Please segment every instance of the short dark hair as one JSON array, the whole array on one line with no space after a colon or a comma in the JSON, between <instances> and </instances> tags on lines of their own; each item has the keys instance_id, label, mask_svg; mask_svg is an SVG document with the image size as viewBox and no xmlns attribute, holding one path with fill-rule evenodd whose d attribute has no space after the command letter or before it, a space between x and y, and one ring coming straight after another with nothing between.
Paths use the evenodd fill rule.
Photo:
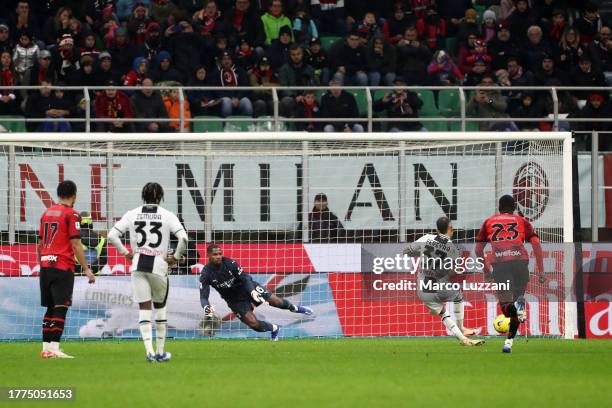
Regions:
<instances>
[{"instance_id":1,"label":"short dark hair","mask_svg":"<svg viewBox=\"0 0 612 408\"><path fill-rule=\"evenodd\" d=\"M206 251L207 255L211 254L215 249L221 249L220 246L219 246L215 244L209 244L211 245L207 246Z\"/></svg>"},{"instance_id":2,"label":"short dark hair","mask_svg":"<svg viewBox=\"0 0 612 408\"><path fill-rule=\"evenodd\" d=\"M57 187L57 196L62 199L65 198L69 198L75 195L77 191L77 187L75 183L73 181L69 180L65 180L65 181L60 182Z\"/></svg>"},{"instance_id":3,"label":"short dark hair","mask_svg":"<svg viewBox=\"0 0 612 408\"><path fill-rule=\"evenodd\" d=\"M507 194L500 197L499 202L499 211L503 213L512 213L514 212L516 208L516 204L514 199L512 195Z\"/></svg>"},{"instance_id":4,"label":"short dark hair","mask_svg":"<svg viewBox=\"0 0 612 408\"><path fill-rule=\"evenodd\" d=\"M303 48L301 44L297 43L293 43L290 47L289 50L292 51L298 50L298 49L303 51Z\"/></svg>"},{"instance_id":5,"label":"short dark hair","mask_svg":"<svg viewBox=\"0 0 612 408\"><path fill-rule=\"evenodd\" d=\"M143 201L147 204L158 204L162 201L164 196L164 192L162 187L159 183L153 182L149 182L143 187L141 195Z\"/></svg>"},{"instance_id":6,"label":"short dark hair","mask_svg":"<svg viewBox=\"0 0 612 408\"><path fill-rule=\"evenodd\" d=\"M438 218L436 222L436 227L438 231L442 234L446 234L451 223L451 221L447 216L443 216L439 218Z\"/></svg>"}]
</instances>

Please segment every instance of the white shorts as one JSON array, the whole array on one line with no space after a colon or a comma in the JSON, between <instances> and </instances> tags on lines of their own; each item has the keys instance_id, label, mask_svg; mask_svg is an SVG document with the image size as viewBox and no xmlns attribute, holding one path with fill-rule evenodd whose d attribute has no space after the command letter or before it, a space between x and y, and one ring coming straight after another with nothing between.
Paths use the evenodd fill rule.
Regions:
<instances>
[{"instance_id":1,"label":"white shorts","mask_svg":"<svg viewBox=\"0 0 612 408\"><path fill-rule=\"evenodd\" d=\"M461 291L441 291L433 293L429 293L418 291L418 296L429 310L431 315L439 315L444 308L446 302L453 301L462 301L462 295Z\"/></svg>"},{"instance_id":2,"label":"white shorts","mask_svg":"<svg viewBox=\"0 0 612 408\"><path fill-rule=\"evenodd\" d=\"M138 303L146 302L151 300L155 303L161 303L165 305L167 299L169 288L169 281L167 276L163 276L152 273L135 271L132 274L132 281L134 300Z\"/></svg>"}]
</instances>

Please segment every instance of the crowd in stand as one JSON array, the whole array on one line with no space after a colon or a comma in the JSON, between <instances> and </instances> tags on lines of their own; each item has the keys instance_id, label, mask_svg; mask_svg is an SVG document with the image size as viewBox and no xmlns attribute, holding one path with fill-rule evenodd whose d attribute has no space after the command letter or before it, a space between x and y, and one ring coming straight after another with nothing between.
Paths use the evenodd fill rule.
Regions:
<instances>
[{"instance_id":1,"label":"crowd in stand","mask_svg":"<svg viewBox=\"0 0 612 408\"><path fill-rule=\"evenodd\" d=\"M305 119L295 125L298 130L364 131L363 123L353 121L328 123L310 120L316 118L359 118L360 114L355 96L339 86L394 86L396 90L375 95L373 112L392 118L418 118L424 102L415 92L404 90L401 86L487 86L467 93L467 116L509 119L477 123L480 130L550 130L552 122L540 120L553 112L552 95L547 91L512 90L506 87L557 86L602 87L612 85L612 39L610 25L603 20L595 3L573 0L360 0L4 0L0 5L0 85L10 88L0 90L0 115L23 115L27 118L84 118L88 101L79 90L51 90L45 86L101 86L106 88L91 93L91 116L108 119L95 125L97 131L180 131L180 114L187 118L206 115L224 118L236 115L259 117L273 114L272 92L257 87L275 85L295 87L290 91L279 91L279 115ZM559 111L565 118L611 118L612 114L608 91L559 91ZM56 121L28 121L29 131L83 131L83 122ZM122 90L121 86L159 86L215 86L221 90L186 90L184 101L176 90ZM427 123L400 121L389 124L390 131L427 130ZM572 122L563 126L584 130L611 130L608 122ZM301 86L330 85L327 92L300 91ZM123 121L132 118L167 118L174 121ZM16 85L44 86L38 90L11 90ZM328 48L320 39L335 36L340 38ZM231 90L237 86L252 86L253 90ZM533 121L515 121L511 118L533 118Z\"/></svg>"}]
</instances>

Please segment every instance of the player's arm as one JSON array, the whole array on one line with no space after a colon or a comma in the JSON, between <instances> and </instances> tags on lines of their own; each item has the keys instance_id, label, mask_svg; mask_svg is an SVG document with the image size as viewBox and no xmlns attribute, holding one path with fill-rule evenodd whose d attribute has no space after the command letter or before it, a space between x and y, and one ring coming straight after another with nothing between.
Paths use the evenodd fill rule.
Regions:
<instances>
[{"instance_id":1,"label":"player's arm","mask_svg":"<svg viewBox=\"0 0 612 408\"><path fill-rule=\"evenodd\" d=\"M539 276L539 279L542 284L545 279L544 271L544 267L543 254L541 244L539 238L535 232L533 226L527 221L525 221L525 226L526 236L529 242L531 243L536 260L536 272Z\"/></svg>"},{"instance_id":2,"label":"player's arm","mask_svg":"<svg viewBox=\"0 0 612 408\"><path fill-rule=\"evenodd\" d=\"M205 316L209 317L214 314L214 308L209 302L210 288L210 284L206 275L205 271L200 277L200 302L202 307L204 311Z\"/></svg>"},{"instance_id":3,"label":"player's arm","mask_svg":"<svg viewBox=\"0 0 612 408\"><path fill-rule=\"evenodd\" d=\"M234 261L233 260L230 267L232 273L237 277L242 284L246 291L250 293L252 299L258 304L267 303L267 299L263 296L267 293L265 292L261 292L261 286L258 291L258 284L253 280L251 276L242 269L241 266Z\"/></svg>"},{"instance_id":4,"label":"player's arm","mask_svg":"<svg viewBox=\"0 0 612 408\"><path fill-rule=\"evenodd\" d=\"M127 248L122 244L121 238L129 228L129 224L128 213L126 213L113 227L107 234L108 242L116 248L120 254L121 254L129 260L132 260L133 256Z\"/></svg>"}]
</instances>

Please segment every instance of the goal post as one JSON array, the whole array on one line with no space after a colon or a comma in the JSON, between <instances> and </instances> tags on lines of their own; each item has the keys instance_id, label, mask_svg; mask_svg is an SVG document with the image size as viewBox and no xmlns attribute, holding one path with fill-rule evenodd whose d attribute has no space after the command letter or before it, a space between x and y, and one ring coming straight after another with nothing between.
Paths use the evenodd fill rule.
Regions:
<instances>
[{"instance_id":1,"label":"goal post","mask_svg":"<svg viewBox=\"0 0 612 408\"><path fill-rule=\"evenodd\" d=\"M213 242L269 290L294 302L312 306L317 313L315 319L263 306L256 309L256 314L285 327L284 335L299 337L382 336L435 336L448 334L438 320L431 317L410 290L379 293L372 292L369 260L401 254L406 243L434 230L437 217L448 215L456 230L455 240L467 255L473 252L476 232L484 220L495 211L500 194L514 194L520 211L531 220L545 245L547 282L543 283L532 277L526 295L530 317L526 330L529 335L574 338L576 308L570 293L573 286L573 215L571 133L559 132L464 132L344 133L253 132L237 133L148 134L68 133L0 133L0 174L7 175L0 182L0 297L8 300L0 305L1 339L38 339L42 315L37 290L36 232L40 215L55 199L55 187L60 180L73 179L79 190L75 209L92 214L92 230L102 236L124 212L140 204L140 190L146 181L158 181L165 189L164 207L178 214L188 230L193 247L186 265L172 271L168 303L170 334L176 337L258 337L238 321L213 289L210 300L217 306L217 317L205 320L199 304L197 275L205 263L205 246ZM126 262L110 247L105 247L106 260L98 266L99 282L90 286L78 277L65 336L70 338L137 337L137 306L133 303ZM466 326L485 326L485 333L492 334L492 321L498 312L493 293L466 296ZM482 282L482 274L470 269L463 278Z\"/></svg>"}]
</instances>

